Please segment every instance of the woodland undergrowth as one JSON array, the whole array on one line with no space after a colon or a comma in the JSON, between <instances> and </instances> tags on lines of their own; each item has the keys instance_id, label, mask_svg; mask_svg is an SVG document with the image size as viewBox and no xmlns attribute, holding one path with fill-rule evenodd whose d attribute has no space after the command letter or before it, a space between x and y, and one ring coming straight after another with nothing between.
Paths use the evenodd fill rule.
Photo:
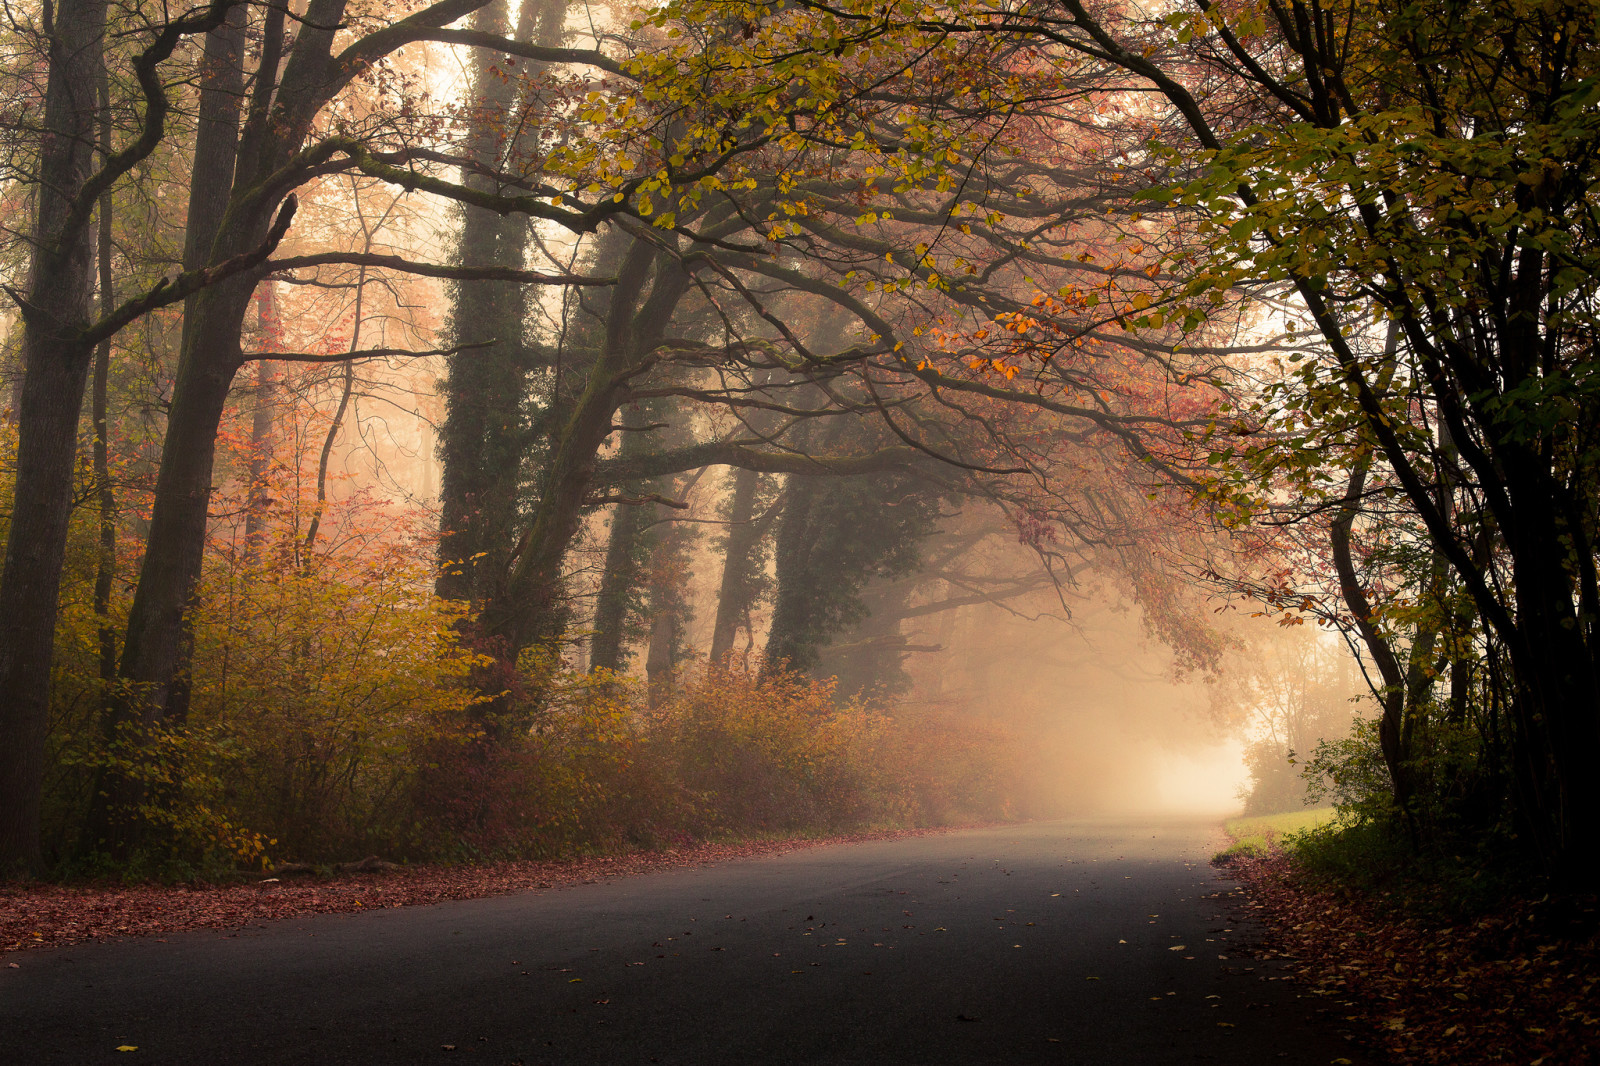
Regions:
<instances>
[{"instance_id":1,"label":"woodland undergrowth","mask_svg":"<svg viewBox=\"0 0 1600 1066\"><path fill-rule=\"evenodd\" d=\"M95 610L96 515L90 507L76 511L54 659L44 840L55 878L70 881L215 879L292 861L319 865L374 855L401 862L470 862L567 857L1006 818L1013 803L1003 783L1023 749L1007 735L933 708L839 700L828 682L773 671L688 668L664 691L618 673L579 670L553 656L525 656L490 715L483 680L489 660L472 647L467 606L434 595L435 544L427 515L344 485L326 501L312 498L305 455L281 454L269 492L252 491L241 475L219 492L204 578L193 604L191 665L182 678L185 711L152 736L107 730L115 682L104 681L101 636L121 631L131 584L119 579L104 614ZM146 787L138 852L112 856L88 837L87 814L107 771L138 777ZM120 538L116 573L133 574L132 538ZM130 513L146 505L132 478L126 488ZM245 469L249 453L242 443L230 466ZM306 535L313 513L322 535Z\"/></svg>"}]
</instances>

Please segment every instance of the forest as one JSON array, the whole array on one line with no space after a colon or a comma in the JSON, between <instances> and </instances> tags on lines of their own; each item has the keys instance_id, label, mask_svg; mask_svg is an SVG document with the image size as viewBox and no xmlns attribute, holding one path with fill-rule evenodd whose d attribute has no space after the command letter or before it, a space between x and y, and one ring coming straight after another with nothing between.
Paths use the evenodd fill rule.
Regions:
<instances>
[{"instance_id":1,"label":"forest","mask_svg":"<svg viewBox=\"0 0 1600 1066\"><path fill-rule=\"evenodd\" d=\"M1596 376L1600 65L1593 6L1561 0L1210 0L1148 7L1111 0L486 2L30 0L6 6L0 84L5 419L0 419L0 874L159 876L359 857L472 862L777 834L1027 818L1070 807L1055 763L1090 716L1051 718L1090 687L1084 632L1112 633L1219 729L1251 728L1252 809L1297 808L1307 788L1338 803L1344 832L1408 870L1493 868L1579 893L1600 888L1600 376Z\"/></svg>"}]
</instances>

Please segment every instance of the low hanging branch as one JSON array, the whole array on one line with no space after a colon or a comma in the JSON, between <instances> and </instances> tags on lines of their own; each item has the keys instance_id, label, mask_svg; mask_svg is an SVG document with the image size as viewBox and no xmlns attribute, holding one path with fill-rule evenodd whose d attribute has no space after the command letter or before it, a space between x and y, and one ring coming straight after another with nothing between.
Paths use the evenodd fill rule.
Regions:
<instances>
[{"instance_id":1,"label":"low hanging branch","mask_svg":"<svg viewBox=\"0 0 1600 1066\"><path fill-rule=\"evenodd\" d=\"M164 278L142 295L129 299L83 331L80 337L83 343L91 345L110 338L126 326L149 312L185 299L190 295L218 282L257 267L271 256L287 232L298 206L297 198L292 192L285 199L262 245L254 250L234 257L214 266L186 272L171 278ZM8 286L5 291L16 301L26 316L32 310Z\"/></svg>"},{"instance_id":2,"label":"low hanging branch","mask_svg":"<svg viewBox=\"0 0 1600 1066\"><path fill-rule=\"evenodd\" d=\"M379 348L363 349L328 354L303 352L299 353L265 352L248 353L243 356L243 362L262 360L322 364L349 362L380 358L415 358L433 356L448 356L469 350L489 347L499 342L492 339L438 349L418 350L399 348Z\"/></svg>"},{"instance_id":3,"label":"low hanging branch","mask_svg":"<svg viewBox=\"0 0 1600 1066\"><path fill-rule=\"evenodd\" d=\"M275 259L265 264L268 270L278 272L332 265L344 265L383 268L421 276L453 280L505 281L532 284L570 286L608 286L617 284L615 278L568 274L552 274L495 265L464 265L454 266L413 261L399 256L374 253L332 252Z\"/></svg>"},{"instance_id":4,"label":"low hanging branch","mask_svg":"<svg viewBox=\"0 0 1600 1066\"><path fill-rule=\"evenodd\" d=\"M610 504L637 505L653 503L679 510L688 510L691 505L688 501L673 499L656 493L648 493L640 495L612 495L587 498L585 502L586 506L600 506Z\"/></svg>"}]
</instances>

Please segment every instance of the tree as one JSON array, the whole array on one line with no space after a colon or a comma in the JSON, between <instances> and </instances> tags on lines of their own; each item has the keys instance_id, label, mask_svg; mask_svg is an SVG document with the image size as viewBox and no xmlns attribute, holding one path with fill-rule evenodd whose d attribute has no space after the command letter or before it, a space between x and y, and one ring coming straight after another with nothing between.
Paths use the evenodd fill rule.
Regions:
<instances>
[{"instance_id":1,"label":"tree","mask_svg":"<svg viewBox=\"0 0 1600 1066\"><path fill-rule=\"evenodd\" d=\"M25 292L12 292L23 317L22 358L24 369L17 420L19 436L18 479L0 593L0 735L7 738L0 771L0 871L39 870L39 793L48 709L49 675L60 579L72 498L78 422L95 347L132 319L265 259L286 227L294 206L289 202L276 228L264 224L254 243L205 271L187 271L91 319L89 302L95 283L93 218L103 193L152 152L164 137L170 105L159 69L184 39L219 25L233 4L224 0L142 29L146 42L130 62L143 96L139 125L124 143L96 163L107 5L101 0L70 0L55 7L40 36L47 69L37 166L29 274Z\"/></svg>"},{"instance_id":2,"label":"tree","mask_svg":"<svg viewBox=\"0 0 1600 1066\"><path fill-rule=\"evenodd\" d=\"M393 257L339 253L287 259L256 270L265 255L244 259L287 226L286 218L271 228L279 202L292 204L294 187L345 170L363 170L403 188L424 188L462 202L566 220L578 228L593 228L593 219L550 206L548 198L489 194L402 166L408 151L382 153L384 137L397 144L431 120L395 99L392 113L410 121L380 124L367 139L320 124L331 101L397 49L417 41L436 40L490 46L549 59L608 65L606 58L591 50L550 49L447 26L481 6L482 0L446 0L377 27L348 43L338 36L346 0L314 0L293 40L284 37L282 9L268 8L263 18L263 43L248 97L229 96L215 123L217 134L203 152L197 144L196 170L231 175L213 238L204 243L207 278L238 262L248 268L200 292L188 306L146 548L131 609L119 672L123 685L118 717L135 752L166 720L173 684L182 671L184 621L203 560L217 430L232 383L246 356L240 346L241 327L257 280L265 270L359 262L448 278L496 278L535 282L552 280L542 275L484 263L441 268ZM99 820L127 846L139 823L130 817L142 794L135 777L125 777L125 785L110 790L108 806L120 809ZM400 87L379 81L377 94L397 94ZM281 359L296 359L295 353L275 353Z\"/></svg>"},{"instance_id":3,"label":"tree","mask_svg":"<svg viewBox=\"0 0 1600 1066\"><path fill-rule=\"evenodd\" d=\"M1324 405L1304 412L1315 432L1322 419L1352 420L1360 436L1352 446L1379 455L1434 546L1506 654L1519 809L1526 834L1552 874L1578 886L1600 882L1600 784L1589 770L1600 751L1600 684L1593 619L1600 618L1589 436L1595 264L1591 200L1597 126L1594 26L1586 7L1503 0L1382 10L1363 5L1198 3L1158 15L1067 0L1046 8L1019 9L977 2L933 14L920 7L803 0L795 17L758 24L763 57L806 55L796 66L859 50L914 52L947 42L994 57L1023 49L1058 80L1092 85L1078 113L1114 103L1123 129L1145 139L1122 147L1123 167L1146 177L1146 202L1193 209L1192 231L1205 239L1164 258L1160 290L1129 301L1125 321L1140 329L1201 323L1236 285L1281 285L1315 330L1325 355L1315 366ZM1357 339L1373 319L1395 322L1401 341L1393 359L1362 351ZM912 141L897 174L932 166L943 146ZM737 18L741 5L713 3L695 9ZM1493 551L1474 552L1483 528L1492 528Z\"/></svg>"},{"instance_id":4,"label":"tree","mask_svg":"<svg viewBox=\"0 0 1600 1066\"><path fill-rule=\"evenodd\" d=\"M447 337L455 345L477 345L449 362L444 389L447 416L441 432L441 596L481 603L505 569L515 536L520 501L534 445L528 391L537 356L529 338L528 287L515 281L461 280L454 282ZM525 93L532 70L517 71L513 56L474 48L466 153L485 173L464 173L464 185L489 195L497 191L494 170L527 154L532 102ZM454 261L523 268L530 229L525 216L464 204ZM557 45L567 4L524 0L516 7L516 40ZM478 33L500 37L512 35L513 11L507 0L497 0L473 12L471 26Z\"/></svg>"}]
</instances>

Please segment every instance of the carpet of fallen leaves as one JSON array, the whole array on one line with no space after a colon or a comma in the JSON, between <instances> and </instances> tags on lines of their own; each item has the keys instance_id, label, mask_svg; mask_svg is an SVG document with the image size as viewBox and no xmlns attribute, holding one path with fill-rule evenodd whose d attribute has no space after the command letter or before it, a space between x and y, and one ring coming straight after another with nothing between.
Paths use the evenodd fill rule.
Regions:
<instances>
[{"instance_id":1,"label":"carpet of fallen leaves","mask_svg":"<svg viewBox=\"0 0 1600 1066\"><path fill-rule=\"evenodd\" d=\"M1522 901L1470 919L1426 921L1307 881L1284 852L1230 861L1228 869L1246 883L1253 915L1266 923L1269 947L1290 962L1304 986L1325 1000L1327 1013L1353 1028L1367 1045L1400 1066L1516 1063L1522 1066L1581 1066L1600 1062L1600 938L1596 935L1595 899Z\"/></svg>"},{"instance_id":2,"label":"carpet of fallen leaves","mask_svg":"<svg viewBox=\"0 0 1600 1066\"><path fill-rule=\"evenodd\" d=\"M667 869L708 866L732 860L774 855L822 845L916 836L948 831L936 828L724 844L697 843L670 850L548 861L512 861L478 865L410 865L379 872L327 877L267 877L247 883L222 884L60 885L41 883L0 885L0 952L129 937L158 935L200 928L224 929L315 913L355 912L587 884Z\"/></svg>"}]
</instances>

